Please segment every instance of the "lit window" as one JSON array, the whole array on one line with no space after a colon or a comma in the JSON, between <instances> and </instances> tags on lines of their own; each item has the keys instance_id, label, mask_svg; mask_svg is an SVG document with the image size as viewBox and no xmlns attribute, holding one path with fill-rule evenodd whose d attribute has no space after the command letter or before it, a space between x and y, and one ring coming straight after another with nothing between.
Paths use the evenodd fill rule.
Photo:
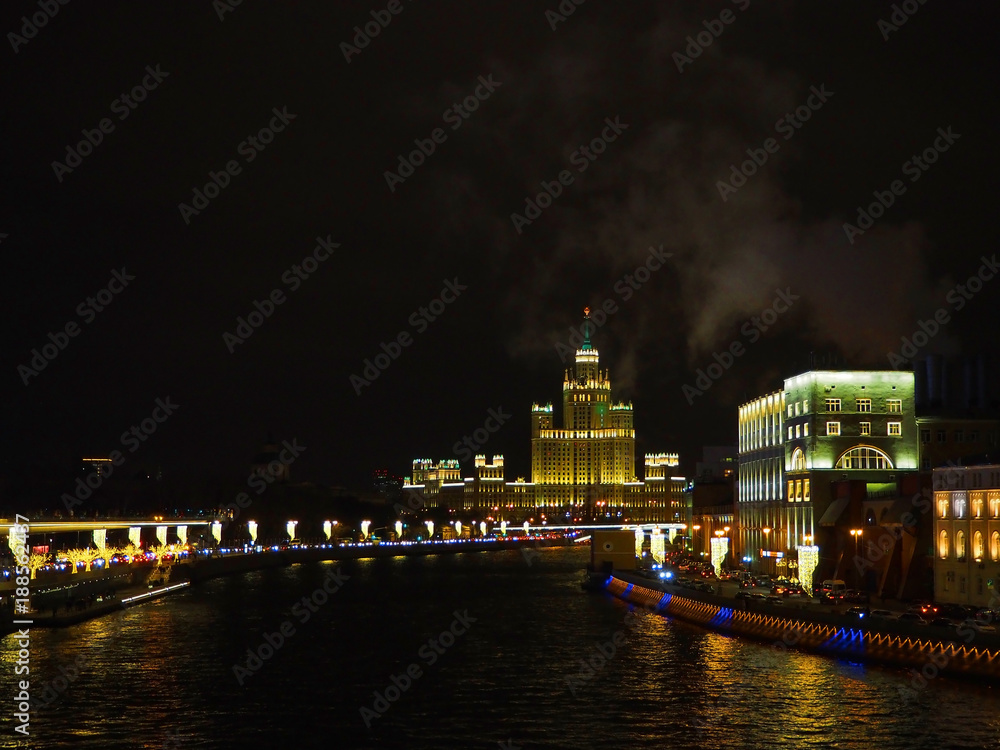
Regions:
<instances>
[{"instance_id":1,"label":"lit window","mask_svg":"<svg viewBox=\"0 0 1000 750\"><path fill-rule=\"evenodd\" d=\"M869 446L858 446L845 452L838 460L836 464L836 469L890 469L894 467L888 455L876 448Z\"/></svg>"},{"instance_id":2,"label":"lit window","mask_svg":"<svg viewBox=\"0 0 1000 750\"><path fill-rule=\"evenodd\" d=\"M803 499L806 503L810 501L810 479L807 478L803 480Z\"/></svg>"},{"instance_id":3,"label":"lit window","mask_svg":"<svg viewBox=\"0 0 1000 750\"><path fill-rule=\"evenodd\" d=\"M809 437L809 424L807 421L803 426L803 433L805 437Z\"/></svg>"},{"instance_id":4,"label":"lit window","mask_svg":"<svg viewBox=\"0 0 1000 750\"><path fill-rule=\"evenodd\" d=\"M955 549L956 559L960 562L964 562L966 558L965 539L965 535L964 531L960 530L956 532L955 539Z\"/></svg>"},{"instance_id":5,"label":"lit window","mask_svg":"<svg viewBox=\"0 0 1000 750\"><path fill-rule=\"evenodd\" d=\"M901 436L901 422L890 422L887 424L888 430L888 436Z\"/></svg>"},{"instance_id":6,"label":"lit window","mask_svg":"<svg viewBox=\"0 0 1000 750\"><path fill-rule=\"evenodd\" d=\"M953 502L954 517L957 519L961 519L965 517L966 507L966 497L964 493L960 493L955 495Z\"/></svg>"},{"instance_id":7,"label":"lit window","mask_svg":"<svg viewBox=\"0 0 1000 750\"><path fill-rule=\"evenodd\" d=\"M788 440L792 439L793 435L793 427L790 425L788 428Z\"/></svg>"},{"instance_id":8,"label":"lit window","mask_svg":"<svg viewBox=\"0 0 1000 750\"><path fill-rule=\"evenodd\" d=\"M859 433L862 436L871 436L871 422L860 422L859 425L860 430Z\"/></svg>"},{"instance_id":9,"label":"lit window","mask_svg":"<svg viewBox=\"0 0 1000 750\"><path fill-rule=\"evenodd\" d=\"M795 485L795 499L798 503L802 501L802 480L796 480Z\"/></svg>"},{"instance_id":10,"label":"lit window","mask_svg":"<svg viewBox=\"0 0 1000 750\"><path fill-rule=\"evenodd\" d=\"M981 497L977 497L972 500L972 509L974 518L978 519L982 518L983 508L983 500Z\"/></svg>"},{"instance_id":11,"label":"lit window","mask_svg":"<svg viewBox=\"0 0 1000 750\"><path fill-rule=\"evenodd\" d=\"M981 532L977 530L974 534L973 541L973 558L978 562L982 561L984 553L984 541Z\"/></svg>"},{"instance_id":12,"label":"lit window","mask_svg":"<svg viewBox=\"0 0 1000 750\"><path fill-rule=\"evenodd\" d=\"M989 495L989 509L990 515L993 519L1000 518L1000 495L991 492Z\"/></svg>"},{"instance_id":13,"label":"lit window","mask_svg":"<svg viewBox=\"0 0 1000 750\"><path fill-rule=\"evenodd\" d=\"M787 498L790 503L794 500L794 482L790 480L787 483Z\"/></svg>"},{"instance_id":14,"label":"lit window","mask_svg":"<svg viewBox=\"0 0 1000 750\"><path fill-rule=\"evenodd\" d=\"M886 408L887 412L892 413L902 413L902 399L886 399Z\"/></svg>"},{"instance_id":15,"label":"lit window","mask_svg":"<svg viewBox=\"0 0 1000 750\"><path fill-rule=\"evenodd\" d=\"M1000 532L994 531L991 536L991 558L993 562L1000 562Z\"/></svg>"},{"instance_id":16,"label":"lit window","mask_svg":"<svg viewBox=\"0 0 1000 750\"><path fill-rule=\"evenodd\" d=\"M792 455L792 471L804 471L806 468L806 463L804 453L801 448L796 448Z\"/></svg>"},{"instance_id":17,"label":"lit window","mask_svg":"<svg viewBox=\"0 0 1000 750\"><path fill-rule=\"evenodd\" d=\"M856 401L857 412L872 412L872 402L870 398L857 398Z\"/></svg>"},{"instance_id":18,"label":"lit window","mask_svg":"<svg viewBox=\"0 0 1000 750\"><path fill-rule=\"evenodd\" d=\"M949 545L948 534L946 530L941 530L938 543L939 549L938 551L940 559L944 560L948 558L949 550Z\"/></svg>"},{"instance_id":19,"label":"lit window","mask_svg":"<svg viewBox=\"0 0 1000 750\"><path fill-rule=\"evenodd\" d=\"M837 398L825 398L825 407L827 412L841 412L841 399Z\"/></svg>"},{"instance_id":20,"label":"lit window","mask_svg":"<svg viewBox=\"0 0 1000 750\"><path fill-rule=\"evenodd\" d=\"M826 422L827 433L826 431L827 436L840 436L840 422Z\"/></svg>"},{"instance_id":21,"label":"lit window","mask_svg":"<svg viewBox=\"0 0 1000 750\"><path fill-rule=\"evenodd\" d=\"M788 404L788 417L790 418L794 416L794 408L792 404Z\"/></svg>"},{"instance_id":22,"label":"lit window","mask_svg":"<svg viewBox=\"0 0 1000 750\"><path fill-rule=\"evenodd\" d=\"M801 435L801 425L796 425L795 428L795 437L800 439Z\"/></svg>"},{"instance_id":23,"label":"lit window","mask_svg":"<svg viewBox=\"0 0 1000 750\"><path fill-rule=\"evenodd\" d=\"M808 413L808 400L804 400L801 402L802 406L802 410L803 414Z\"/></svg>"}]
</instances>

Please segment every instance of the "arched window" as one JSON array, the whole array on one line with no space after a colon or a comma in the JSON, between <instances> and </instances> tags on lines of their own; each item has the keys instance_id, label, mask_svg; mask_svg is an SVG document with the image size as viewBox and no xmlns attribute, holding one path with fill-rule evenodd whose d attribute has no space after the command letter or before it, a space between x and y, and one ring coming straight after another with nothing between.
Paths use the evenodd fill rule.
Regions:
<instances>
[{"instance_id":1,"label":"arched window","mask_svg":"<svg viewBox=\"0 0 1000 750\"><path fill-rule=\"evenodd\" d=\"M948 533L946 530L942 530L939 535L939 557L942 559L947 559L949 552L949 544Z\"/></svg>"},{"instance_id":2,"label":"arched window","mask_svg":"<svg viewBox=\"0 0 1000 750\"><path fill-rule=\"evenodd\" d=\"M804 453L801 448L796 448L792 455L792 471L802 471L806 470L806 463Z\"/></svg>"},{"instance_id":3,"label":"arched window","mask_svg":"<svg viewBox=\"0 0 1000 750\"><path fill-rule=\"evenodd\" d=\"M961 519L966 517L966 510L967 498L965 492L955 493L953 500L953 504L954 518Z\"/></svg>"},{"instance_id":4,"label":"arched window","mask_svg":"<svg viewBox=\"0 0 1000 750\"><path fill-rule=\"evenodd\" d=\"M995 493L991 492L989 495L989 512L991 518L1000 518L1000 493Z\"/></svg>"},{"instance_id":5,"label":"arched window","mask_svg":"<svg viewBox=\"0 0 1000 750\"><path fill-rule=\"evenodd\" d=\"M979 519L983 517L983 500L981 496L976 496L972 501L972 510L974 518Z\"/></svg>"},{"instance_id":6,"label":"arched window","mask_svg":"<svg viewBox=\"0 0 1000 750\"><path fill-rule=\"evenodd\" d=\"M964 562L966 558L966 552L965 543L966 543L964 531L960 530L956 532L955 539L955 549L956 559L960 562Z\"/></svg>"},{"instance_id":7,"label":"arched window","mask_svg":"<svg viewBox=\"0 0 1000 750\"><path fill-rule=\"evenodd\" d=\"M978 530L974 533L973 542L973 557L978 562L982 561L984 553L984 541L982 533Z\"/></svg>"},{"instance_id":8,"label":"arched window","mask_svg":"<svg viewBox=\"0 0 1000 750\"><path fill-rule=\"evenodd\" d=\"M991 558L993 562L1000 562L1000 532L994 531L991 536Z\"/></svg>"},{"instance_id":9,"label":"arched window","mask_svg":"<svg viewBox=\"0 0 1000 750\"><path fill-rule=\"evenodd\" d=\"M836 469L893 469L893 463L887 454L875 447L862 445L850 449L840 456L836 464Z\"/></svg>"},{"instance_id":10,"label":"arched window","mask_svg":"<svg viewBox=\"0 0 1000 750\"><path fill-rule=\"evenodd\" d=\"M948 504L948 497L946 493L939 493L937 500L938 517L942 519L947 518Z\"/></svg>"}]
</instances>

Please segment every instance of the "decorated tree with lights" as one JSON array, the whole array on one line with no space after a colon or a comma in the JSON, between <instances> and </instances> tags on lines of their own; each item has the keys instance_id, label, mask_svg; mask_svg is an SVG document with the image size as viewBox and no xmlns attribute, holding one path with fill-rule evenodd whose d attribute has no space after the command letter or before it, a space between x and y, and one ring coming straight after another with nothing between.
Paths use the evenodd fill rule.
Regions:
<instances>
[{"instance_id":1,"label":"decorated tree with lights","mask_svg":"<svg viewBox=\"0 0 1000 750\"><path fill-rule=\"evenodd\" d=\"M89 550L76 548L72 549L66 550L64 554L69 560L71 564L71 574L78 574L78 564L82 562L89 563L90 559L90 555Z\"/></svg>"},{"instance_id":2,"label":"decorated tree with lights","mask_svg":"<svg viewBox=\"0 0 1000 750\"><path fill-rule=\"evenodd\" d=\"M32 553L28 560L28 564L31 579L36 578L37 571L46 565L48 561L48 554Z\"/></svg>"}]
</instances>

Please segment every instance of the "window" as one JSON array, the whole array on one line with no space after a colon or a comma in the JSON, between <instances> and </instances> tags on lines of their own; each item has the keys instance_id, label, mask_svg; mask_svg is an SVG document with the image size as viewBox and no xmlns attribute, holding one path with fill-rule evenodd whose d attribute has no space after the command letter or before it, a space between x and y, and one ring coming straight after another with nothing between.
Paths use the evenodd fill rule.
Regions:
<instances>
[{"instance_id":1,"label":"window","mask_svg":"<svg viewBox=\"0 0 1000 750\"><path fill-rule=\"evenodd\" d=\"M892 462L888 455L876 448L869 446L857 446L842 454L836 464L836 469L893 469Z\"/></svg>"},{"instance_id":2,"label":"window","mask_svg":"<svg viewBox=\"0 0 1000 750\"><path fill-rule=\"evenodd\" d=\"M807 422L803 424L803 435L806 437L810 436L809 435L809 423Z\"/></svg>"},{"instance_id":3,"label":"window","mask_svg":"<svg viewBox=\"0 0 1000 750\"><path fill-rule=\"evenodd\" d=\"M946 442L946 434L945 430L937 430L937 442L942 443Z\"/></svg>"},{"instance_id":4,"label":"window","mask_svg":"<svg viewBox=\"0 0 1000 750\"><path fill-rule=\"evenodd\" d=\"M981 562L984 554L984 545L982 533L979 531L975 531L973 539L973 547L972 551L974 560L977 562Z\"/></svg>"},{"instance_id":5,"label":"window","mask_svg":"<svg viewBox=\"0 0 1000 750\"><path fill-rule=\"evenodd\" d=\"M827 433L826 431L827 436L840 436L840 422L826 422Z\"/></svg>"},{"instance_id":6,"label":"window","mask_svg":"<svg viewBox=\"0 0 1000 750\"><path fill-rule=\"evenodd\" d=\"M789 480L787 483L787 498L789 502L794 501L794 481Z\"/></svg>"},{"instance_id":7,"label":"window","mask_svg":"<svg viewBox=\"0 0 1000 750\"><path fill-rule=\"evenodd\" d=\"M959 593L966 593L966 577L962 575L959 579Z\"/></svg>"},{"instance_id":8,"label":"window","mask_svg":"<svg viewBox=\"0 0 1000 750\"><path fill-rule=\"evenodd\" d=\"M802 413L804 414L808 413L808 401L804 399L801 403Z\"/></svg>"},{"instance_id":9,"label":"window","mask_svg":"<svg viewBox=\"0 0 1000 750\"><path fill-rule=\"evenodd\" d=\"M959 519L965 518L966 508L966 498L965 493L956 493L953 499L953 504L954 518Z\"/></svg>"},{"instance_id":10,"label":"window","mask_svg":"<svg viewBox=\"0 0 1000 750\"><path fill-rule=\"evenodd\" d=\"M990 492L988 496L989 510L991 518L1000 518L1000 494L992 492Z\"/></svg>"},{"instance_id":11,"label":"window","mask_svg":"<svg viewBox=\"0 0 1000 750\"><path fill-rule=\"evenodd\" d=\"M990 548L991 558L993 562L1000 562L1000 532L994 531L991 536L991 546Z\"/></svg>"},{"instance_id":12,"label":"window","mask_svg":"<svg viewBox=\"0 0 1000 750\"><path fill-rule=\"evenodd\" d=\"M788 439L791 440L793 436L793 427L790 425L788 428Z\"/></svg>"},{"instance_id":13,"label":"window","mask_svg":"<svg viewBox=\"0 0 1000 750\"><path fill-rule=\"evenodd\" d=\"M794 409L793 404L788 404L788 417L790 418L794 416Z\"/></svg>"},{"instance_id":14,"label":"window","mask_svg":"<svg viewBox=\"0 0 1000 750\"><path fill-rule=\"evenodd\" d=\"M810 501L810 478L803 479L803 499L806 503Z\"/></svg>"},{"instance_id":15,"label":"window","mask_svg":"<svg viewBox=\"0 0 1000 750\"><path fill-rule=\"evenodd\" d=\"M825 398L825 407L827 412L841 412L841 399L837 398Z\"/></svg>"},{"instance_id":16,"label":"window","mask_svg":"<svg viewBox=\"0 0 1000 750\"><path fill-rule=\"evenodd\" d=\"M872 412L872 402L870 398L857 398L856 401L856 408L858 412Z\"/></svg>"},{"instance_id":17,"label":"window","mask_svg":"<svg viewBox=\"0 0 1000 750\"><path fill-rule=\"evenodd\" d=\"M792 471L804 471L806 468L806 463L804 453L801 448L797 448L793 451L792 458Z\"/></svg>"},{"instance_id":18,"label":"window","mask_svg":"<svg viewBox=\"0 0 1000 750\"><path fill-rule=\"evenodd\" d=\"M800 411L800 404L799 402L795 402L794 406L794 410L795 416L799 416L801 412Z\"/></svg>"},{"instance_id":19,"label":"window","mask_svg":"<svg viewBox=\"0 0 1000 750\"><path fill-rule=\"evenodd\" d=\"M956 532L955 539L955 549L956 559L960 562L965 562L966 558L965 539L965 535L964 531L960 530Z\"/></svg>"},{"instance_id":20,"label":"window","mask_svg":"<svg viewBox=\"0 0 1000 750\"><path fill-rule=\"evenodd\" d=\"M862 436L871 436L871 422L859 422L859 434Z\"/></svg>"},{"instance_id":21,"label":"window","mask_svg":"<svg viewBox=\"0 0 1000 750\"><path fill-rule=\"evenodd\" d=\"M920 439L921 443L931 443L931 431L928 429L920 429Z\"/></svg>"},{"instance_id":22,"label":"window","mask_svg":"<svg viewBox=\"0 0 1000 750\"><path fill-rule=\"evenodd\" d=\"M795 499L797 503L802 501L802 480L795 480Z\"/></svg>"},{"instance_id":23,"label":"window","mask_svg":"<svg viewBox=\"0 0 1000 750\"><path fill-rule=\"evenodd\" d=\"M964 442L964 430L954 430L954 440L956 443L960 443Z\"/></svg>"},{"instance_id":24,"label":"window","mask_svg":"<svg viewBox=\"0 0 1000 750\"><path fill-rule=\"evenodd\" d=\"M902 399L886 399L886 408L887 412L892 413L902 413Z\"/></svg>"},{"instance_id":25,"label":"window","mask_svg":"<svg viewBox=\"0 0 1000 750\"><path fill-rule=\"evenodd\" d=\"M795 437L800 439L801 435L801 425L796 425L795 428Z\"/></svg>"},{"instance_id":26,"label":"window","mask_svg":"<svg viewBox=\"0 0 1000 750\"><path fill-rule=\"evenodd\" d=\"M941 519L947 518L948 504L948 500L947 493L939 493L937 500L938 517Z\"/></svg>"},{"instance_id":27,"label":"window","mask_svg":"<svg viewBox=\"0 0 1000 750\"><path fill-rule=\"evenodd\" d=\"M942 530L939 535L938 550L939 557L943 560L948 558L949 552L949 545L948 534L946 530Z\"/></svg>"},{"instance_id":28,"label":"window","mask_svg":"<svg viewBox=\"0 0 1000 750\"><path fill-rule=\"evenodd\" d=\"M901 436L901 422L887 422L887 434L890 436Z\"/></svg>"},{"instance_id":29,"label":"window","mask_svg":"<svg viewBox=\"0 0 1000 750\"><path fill-rule=\"evenodd\" d=\"M983 501L981 497L977 497L972 500L972 505L973 517L980 520L983 516Z\"/></svg>"},{"instance_id":30,"label":"window","mask_svg":"<svg viewBox=\"0 0 1000 750\"><path fill-rule=\"evenodd\" d=\"M979 442L980 438L978 430L970 430L969 435L969 442Z\"/></svg>"},{"instance_id":31,"label":"window","mask_svg":"<svg viewBox=\"0 0 1000 750\"><path fill-rule=\"evenodd\" d=\"M921 471L931 471L931 462L930 458L921 458Z\"/></svg>"}]
</instances>

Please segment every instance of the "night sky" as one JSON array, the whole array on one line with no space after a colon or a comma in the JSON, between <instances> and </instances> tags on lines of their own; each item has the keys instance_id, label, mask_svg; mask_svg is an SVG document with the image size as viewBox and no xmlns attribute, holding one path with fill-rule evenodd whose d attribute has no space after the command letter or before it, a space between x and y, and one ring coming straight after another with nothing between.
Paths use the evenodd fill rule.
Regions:
<instances>
[{"instance_id":1,"label":"night sky","mask_svg":"<svg viewBox=\"0 0 1000 750\"><path fill-rule=\"evenodd\" d=\"M564 366L556 344L567 344L585 305L616 309L593 335L618 397L635 402L638 451L677 451L689 472L703 445L735 443L737 404L808 368L810 352L839 354L852 366L890 367L887 356L942 307L950 319L919 353L990 350L996 346L996 279L956 308L954 292L996 249L997 88L995 3L910 0L904 24L887 2L583 3L561 21L558 1L390 3L283 3L211 3L67 3L28 39L22 16L44 17L46 5L17 1L2 9L3 195L0 201L5 313L2 423L4 471L71 464L84 454L122 449L121 435L168 398L179 407L128 458L132 466L161 466L165 477L242 477L269 432L307 447L291 469L292 478L360 488L377 466L407 475L413 457L454 458L453 444L484 425L491 409L512 415L481 449L507 455L508 478L528 474L530 403L559 399ZM681 390L736 341L746 350L703 395L687 398ZM872 228L849 237L843 226L898 181L896 196ZM358 393L350 380L405 331L399 357ZM280 304L244 342L223 338L275 291ZM19 368L69 325L76 332L36 376ZM530 223L511 220L546 182L557 195ZM774 303L780 289L794 301L764 332L752 321ZM718 186L755 153L761 163L735 192ZM362 47L347 48L374 13L391 21ZM337 246L306 275L296 273L318 240ZM435 150L410 172L398 162L420 146ZM212 172L225 186L195 209ZM670 257L638 275L653 246ZM912 163L936 143L935 164Z\"/></svg>"}]
</instances>

